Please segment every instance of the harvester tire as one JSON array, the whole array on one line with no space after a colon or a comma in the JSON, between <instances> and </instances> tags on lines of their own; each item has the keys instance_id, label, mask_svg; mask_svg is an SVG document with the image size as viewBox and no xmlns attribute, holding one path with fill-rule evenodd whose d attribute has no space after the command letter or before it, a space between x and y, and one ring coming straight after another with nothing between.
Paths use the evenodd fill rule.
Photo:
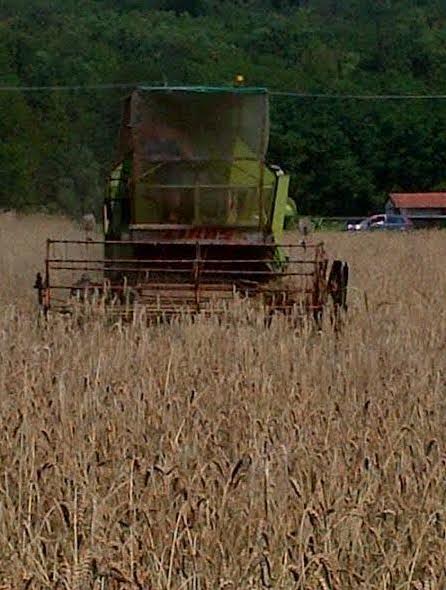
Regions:
<instances>
[{"instance_id":1,"label":"harvester tire","mask_svg":"<svg viewBox=\"0 0 446 590\"><path fill-rule=\"evenodd\" d=\"M335 316L338 316L340 311L347 311L348 307L347 302L347 296L349 276L349 267L346 262L339 260L334 260L328 278L328 293L332 299L335 311Z\"/></svg>"}]
</instances>

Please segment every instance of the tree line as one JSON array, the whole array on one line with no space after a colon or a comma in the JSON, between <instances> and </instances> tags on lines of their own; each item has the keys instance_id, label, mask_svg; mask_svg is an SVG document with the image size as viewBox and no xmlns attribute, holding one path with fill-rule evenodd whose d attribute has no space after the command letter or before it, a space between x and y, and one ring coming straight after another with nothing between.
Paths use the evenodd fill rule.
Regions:
<instances>
[{"instance_id":1,"label":"tree line","mask_svg":"<svg viewBox=\"0 0 446 590\"><path fill-rule=\"evenodd\" d=\"M0 87L112 84L142 82L149 84L230 84L237 73L243 73L247 84L302 93L338 95L365 94L446 94L446 3L440 0L223 0L0 0ZM268 158L292 174L291 193L302 213L320 215L363 215L380 209L391 190L430 190L446 188L446 100L379 101L273 96L271 103L271 138ZM40 208L77 214L100 205L107 175L114 157L123 96L125 89L111 89L27 92L23 91L0 91L0 208Z\"/></svg>"}]
</instances>

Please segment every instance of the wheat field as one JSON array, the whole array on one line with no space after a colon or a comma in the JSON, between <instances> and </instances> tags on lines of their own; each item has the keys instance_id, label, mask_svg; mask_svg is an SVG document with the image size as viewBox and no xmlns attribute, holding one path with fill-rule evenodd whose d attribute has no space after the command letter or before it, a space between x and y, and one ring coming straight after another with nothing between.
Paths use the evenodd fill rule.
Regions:
<instances>
[{"instance_id":1,"label":"wheat field","mask_svg":"<svg viewBox=\"0 0 446 590\"><path fill-rule=\"evenodd\" d=\"M446 233L425 230L408 235L323 235L329 253L349 260L351 268L350 313L342 331L335 334L328 324L319 334L309 325L297 331L278 319L267 329L259 318L243 312L223 325L211 319L160 326L85 323L81 326L56 317L43 327L37 320L32 285L36 271L42 270L45 236L72 238L80 233L69 220L36 216L21 218L11 214L0 216L0 428L0 589L131 590L303 589L314 590L443 590L446 586L446 272Z\"/></svg>"}]
</instances>

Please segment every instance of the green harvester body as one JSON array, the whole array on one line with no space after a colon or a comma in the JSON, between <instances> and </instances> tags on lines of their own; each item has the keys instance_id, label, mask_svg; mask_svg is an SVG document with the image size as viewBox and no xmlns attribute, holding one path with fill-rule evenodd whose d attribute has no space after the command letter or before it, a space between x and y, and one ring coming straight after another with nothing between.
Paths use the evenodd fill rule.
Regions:
<instances>
[{"instance_id":1,"label":"green harvester body","mask_svg":"<svg viewBox=\"0 0 446 590\"><path fill-rule=\"evenodd\" d=\"M273 254L271 247L282 242L286 216L290 209L288 194L289 178L276 166L269 166L265 160L269 135L268 91L261 88L210 88L206 87L154 88L141 87L126 100L120 134L118 161L111 173L105 207L105 228L107 241L141 241L145 239L208 240L224 246L226 242L240 241L240 247L263 243L272 259L281 259L285 256L277 245ZM118 244L106 251L112 258L123 249Z\"/></svg>"}]
</instances>

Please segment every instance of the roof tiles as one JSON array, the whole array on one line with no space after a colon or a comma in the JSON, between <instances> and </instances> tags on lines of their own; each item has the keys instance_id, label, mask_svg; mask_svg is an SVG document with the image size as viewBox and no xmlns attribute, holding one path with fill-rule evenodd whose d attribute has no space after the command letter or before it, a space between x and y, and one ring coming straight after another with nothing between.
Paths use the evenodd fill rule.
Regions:
<instances>
[{"instance_id":1,"label":"roof tiles","mask_svg":"<svg viewBox=\"0 0 446 590\"><path fill-rule=\"evenodd\" d=\"M446 192L432 192L430 193L391 193L390 196L392 202L397 208L410 209L412 208L417 209L437 209L446 208Z\"/></svg>"}]
</instances>

